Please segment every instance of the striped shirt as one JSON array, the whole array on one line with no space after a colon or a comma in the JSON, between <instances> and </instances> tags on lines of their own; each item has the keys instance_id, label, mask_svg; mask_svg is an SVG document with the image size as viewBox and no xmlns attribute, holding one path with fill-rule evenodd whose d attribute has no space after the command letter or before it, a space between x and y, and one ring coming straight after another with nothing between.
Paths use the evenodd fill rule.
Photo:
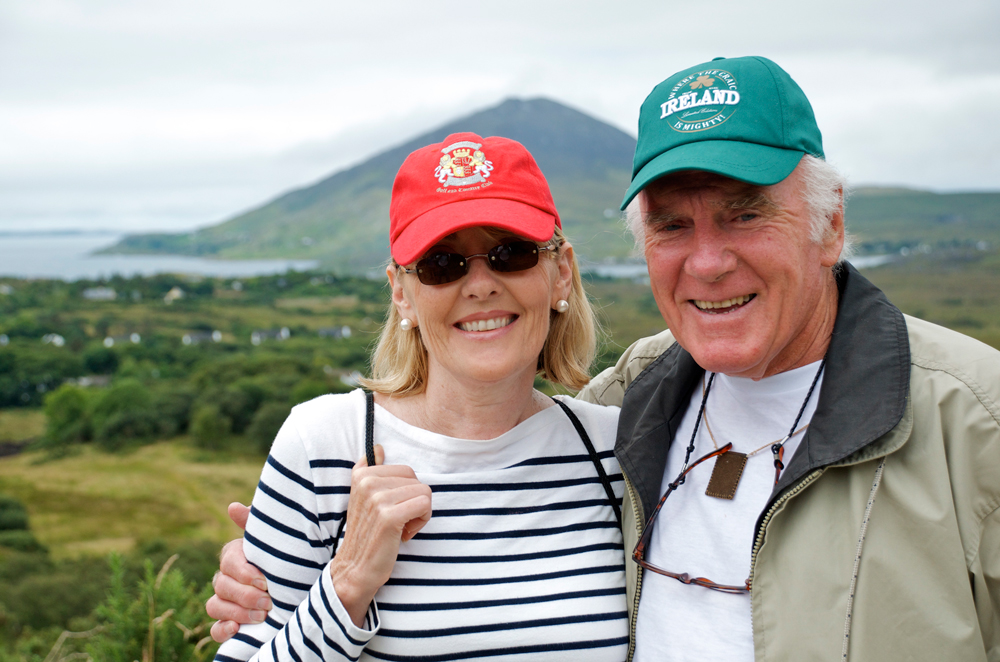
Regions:
<instances>
[{"instance_id":1,"label":"striped shirt","mask_svg":"<svg viewBox=\"0 0 1000 662\"><path fill-rule=\"evenodd\" d=\"M216 661L365 659L424 662L465 659L623 661L628 643L622 536L598 473L570 420L559 407L548 407L492 441L456 439L415 428L376 405L374 439L385 448L386 464L407 464L432 491L432 518L412 540L402 543L390 580L376 593L363 628L356 627L335 594L328 568L336 535L347 508L351 468L364 453L365 405L362 391L324 396L296 407L276 438L256 492L243 544L247 558L265 573L274 606L264 624L243 625L236 636L220 648ZM620 504L623 480L612 451L619 410L566 399L589 433Z\"/></svg>"}]
</instances>

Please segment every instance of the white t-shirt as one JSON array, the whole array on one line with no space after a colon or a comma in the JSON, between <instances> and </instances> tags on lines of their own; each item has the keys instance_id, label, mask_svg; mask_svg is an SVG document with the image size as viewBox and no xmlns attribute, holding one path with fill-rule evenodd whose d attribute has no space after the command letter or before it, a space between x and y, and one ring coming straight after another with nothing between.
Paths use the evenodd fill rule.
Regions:
<instances>
[{"instance_id":1,"label":"white t-shirt","mask_svg":"<svg viewBox=\"0 0 1000 662\"><path fill-rule=\"evenodd\" d=\"M713 458L692 469L684 483L668 497L655 522L646 560L668 571L703 577L720 584L743 585L749 574L754 530L760 514L773 491L775 470L770 445L787 435L821 364L817 362L757 381L717 374L704 411L719 447L731 442L735 451L748 454L766 444L765 448L747 460L733 501L705 495L715 462ZM643 577L637 625L635 661L644 662L724 660L730 662L754 660L750 594L730 594L680 582L646 570ZM680 472L702 400L702 388L696 388L670 448L661 486L661 495ZM691 457L691 463L715 448L702 420ZM822 382L820 377L796 430L809 422L814 414ZM784 463L787 467L803 437L802 432L785 443Z\"/></svg>"},{"instance_id":2,"label":"white t-shirt","mask_svg":"<svg viewBox=\"0 0 1000 662\"><path fill-rule=\"evenodd\" d=\"M361 390L349 394L324 396L296 407L276 438L256 492L244 542L246 557L266 574L274 606L264 624L242 626L236 636L221 647L216 660L406 660L485 659L503 661L568 659L596 662L620 662L628 646L622 534L597 471L571 421L558 406L546 408L494 440L455 439L414 427L376 405L374 441L384 447L386 463L410 465L420 480L432 488L432 518L412 540L402 543L389 581L377 593L364 628L355 627L333 589L329 569L334 541L347 506L352 465L364 454L365 404ZM624 484L613 450L619 410L563 398L582 421L619 500Z\"/></svg>"}]
</instances>

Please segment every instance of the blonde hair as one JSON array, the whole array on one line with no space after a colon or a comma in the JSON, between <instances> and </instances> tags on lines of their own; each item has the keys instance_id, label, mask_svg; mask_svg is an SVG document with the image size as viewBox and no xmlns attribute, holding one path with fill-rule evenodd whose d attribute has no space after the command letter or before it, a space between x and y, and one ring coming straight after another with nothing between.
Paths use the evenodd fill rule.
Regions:
<instances>
[{"instance_id":1,"label":"blonde hair","mask_svg":"<svg viewBox=\"0 0 1000 662\"><path fill-rule=\"evenodd\" d=\"M570 260L572 290L568 297L569 308L564 314L551 311L549 333L538 359L537 374L548 380L574 390L581 388L590 381L589 370L595 355L597 330L594 312L584 290L575 253ZM404 332L399 325L402 319L395 306L390 304L385 322L382 328L371 361L372 377L359 380L362 386L376 392L388 395L411 395L423 392L426 386L428 371L428 356L418 328ZM556 228L552 238L541 246L554 245L560 249L545 254L557 258L566 240L560 229ZM510 236L509 232L485 228L491 235L495 233L497 238ZM393 260L392 267L399 267Z\"/></svg>"}]
</instances>

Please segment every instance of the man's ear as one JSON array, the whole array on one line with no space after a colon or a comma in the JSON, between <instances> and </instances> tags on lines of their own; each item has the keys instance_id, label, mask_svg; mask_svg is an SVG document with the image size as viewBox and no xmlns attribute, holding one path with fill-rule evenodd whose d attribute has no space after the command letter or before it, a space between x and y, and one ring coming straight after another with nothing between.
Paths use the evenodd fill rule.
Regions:
<instances>
[{"instance_id":1,"label":"man's ear","mask_svg":"<svg viewBox=\"0 0 1000 662\"><path fill-rule=\"evenodd\" d=\"M838 261L845 242L845 221L843 195L842 187L838 192L840 202L837 208L827 221L822 242L823 250L822 263L824 267L833 267Z\"/></svg>"},{"instance_id":2,"label":"man's ear","mask_svg":"<svg viewBox=\"0 0 1000 662\"><path fill-rule=\"evenodd\" d=\"M414 327L418 325L418 321L415 310L408 299L404 290L403 283L400 272L399 266L389 265L386 270L387 276L391 289L391 295L392 305L396 307L398 313L401 317L410 319L414 323Z\"/></svg>"}]
</instances>

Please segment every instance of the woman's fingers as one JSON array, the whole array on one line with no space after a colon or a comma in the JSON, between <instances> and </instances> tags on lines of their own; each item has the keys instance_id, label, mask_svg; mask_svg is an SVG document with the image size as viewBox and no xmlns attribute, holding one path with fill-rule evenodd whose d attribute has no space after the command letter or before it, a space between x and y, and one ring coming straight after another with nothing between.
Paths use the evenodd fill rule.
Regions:
<instances>
[{"instance_id":1,"label":"woman's fingers","mask_svg":"<svg viewBox=\"0 0 1000 662\"><path fill-rule=\"evenodd\" d=\"M404 525L401 537L401 540L405 542L413 538L428 522L432 514L430 491L428 487L427 493L419 495L412 500L414 516Z\"/></svg>"},{"instance_id":2,"label":"woman's fingers","mask_svg":"<svg viewBox=\"0 0 1000 662\"><path fill-rule=\"evenodd\" d=\"M375 448L376 466L370 468L363 459L353 468L345 537L329 569L339 597L356 624L360 624L375 592L388 580L397 557L401 541L410 539L431 517L431 489L419 481L411 468L401 465L384 465L384 452L380 445Z\"/></svg>"}]
</instances>

